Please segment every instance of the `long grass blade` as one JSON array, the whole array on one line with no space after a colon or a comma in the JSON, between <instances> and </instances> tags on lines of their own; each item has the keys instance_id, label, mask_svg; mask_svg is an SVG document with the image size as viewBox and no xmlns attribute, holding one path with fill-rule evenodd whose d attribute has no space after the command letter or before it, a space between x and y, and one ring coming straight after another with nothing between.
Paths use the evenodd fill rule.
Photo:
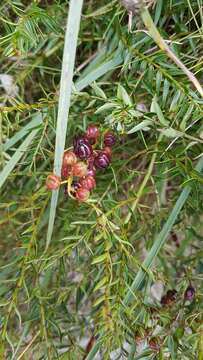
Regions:
<instances>
[{"instance_id":1,"label":"long grass blade","mask_svg":"<svg viewBox=\"0 0 203 360\"><path fill-rule=\"evenodd\" d=\"M155 241L144 262L143 261L143 266L138 272L127 294L124 299L124 305L128 305L131 300L133 296L133 292L139 288L147 273L142 268L148 269L151 267L154 260L157 255L164 244L177 218L189 195L191 191L191 187L187 185L184 189L177 200L175 205L171 213L158 236ZM199 172L201 172L203 168L203 157L201 157L195 169Z\"/></svg>"},{"instance_id":2,"label":"long grass blade","mask_svg":"<svg viewBox=\"0 0 203 360\"><path fill-rule=\"evenodd\" d=\"M144 262L142 268L138 272L127 294L124 299L123 303L126 307L131 300L133 296L134 291L138 289L141 283L144 279L147 273L142 270L143 268L147 270L151 267L154 260L158 254L160 250L164 244L177 218L189 195L191 191L191 187L187 186L182 192L179 197L169 217L160 233L155 241ZM87 358L89 360L93 360L98 352L103 339L100 337L94 345L92 349ZM203 169L203 157L201 157L195 168L200 173ZM132 347L132 354L134 350ZM131 355L130 358L131 359Z\"/></svg>"},{"instance_id":3,"label":"long grass blade","mask_svg":"<svg viewBox=\"0 0 203 360\"><path fill-rule=\"evenodd\" d=\"M34 130L30 133L19 147L11 158L3 169L1 173L0 174L0 188L1 188L12 171L16 165L25 153L39 130L39 128Z\"/></svg>"},{"instance_id":4,"label":"long grass blade","mask_svg":"<svg viewBox=\"0 0 203 360\"><path fill-rule=\"evenodd\" d=\"M65 41L63 57L61 78L60 87L59 103L57 123L55 152L54 169L55 174L60 176L61 170L62 160L65 144L66 136L71 95L73 74L75 59L78 36L80 24L81 15L83 0L71 0L67 22L67 27L65 37ZM59 191L55 190L52 194L50 213L48 228L46 248L49 246L52 236L55 217L58 198Z\"/></svg>"},{"instance_id":5,"label":"long grass blade","mask_svg":"<svg viewBox=\"0 0 203 360\"><path fill-rule=\"evenodd\" d=\"M1 147L3 147L3 151L7 151L8 150L20 140L26 135L27 135L29 131L41 125L43 120L43 116L41 113L37 113L30 122L26 125L12 137Z\"/></svg>"}]
</instances>

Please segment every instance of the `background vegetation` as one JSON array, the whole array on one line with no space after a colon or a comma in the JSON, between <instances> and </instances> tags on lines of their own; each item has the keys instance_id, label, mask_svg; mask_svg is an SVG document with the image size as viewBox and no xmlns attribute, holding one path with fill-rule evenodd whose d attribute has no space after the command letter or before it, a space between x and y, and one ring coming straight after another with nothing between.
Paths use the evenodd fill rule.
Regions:
<instances>
[{"instance_id":1,"label":"background vegetation","mask_svg":"<svg viewBox=\"0 0 203 360\"><path fill-rule=\"evenodd\" d=\"M48 173L53 171L58 103L65 31L69 2L60 0L40 1L6 0L0 4L0 84L0 162L1 166L0 181L1 192L0 215L1 238L0 281L0 326L1 332L0 359L94 359L97 352L97 359L203 359L202 294L202 279L203 273L202 250L203 231L202 224L202 160L203 126L202 122L203 100L185 75L156 44L145 28L139 15L134 15L132 32L128 33L128 19L126 11L117 0L85 0L82 11L66 142L67 147L71 146L73 136L86 128L89 123L98 123L102 129L113 128L118 138L111 168L97 175L97 187L88 204L80 204L64 196L62 188L60 192L52 237L47 247L47 231L50 214L50 202L51 194L45 189L45 180ZM203 0L158 0L150 9L151 15L162 36L179 59L202 83ZM170 289L176 289L175 299L163 304L163 296ZM195 297L190 301L185 300L185 291L190 284L195 290Z\"/></svg>"}]
</instances>

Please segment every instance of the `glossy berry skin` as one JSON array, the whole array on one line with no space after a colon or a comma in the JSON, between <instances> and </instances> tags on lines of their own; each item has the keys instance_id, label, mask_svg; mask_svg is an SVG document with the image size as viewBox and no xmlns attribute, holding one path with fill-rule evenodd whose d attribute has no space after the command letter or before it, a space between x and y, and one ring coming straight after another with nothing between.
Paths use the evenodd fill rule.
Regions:
<instances>
[{"instance_id":1,"label":"glossy berry skin","mask_svg":"<svg viewBox=\"0 0 203 360\"><path fill-rule=\"evenodd\" d=\"M79 177L83 177L87 175L87 173L88 169L86 164L84 162L80 161L78 163L74 164L72 168L72 172L73 176Z\"/></svg>"},{"instance_id":2,"label":"glossy berry skin","mask_svg":"<svg viewBox=\"0 0 203 360\"><path fill-rule=\"evenodd\" d=\"M87 176L87 177L80 179L80 183L81 187L86 189L90 191L96 187L96 182L94 178L95 177L89 176Z\"/></svg>"},{"instance_id":3,"label":"glossy berry skin","mask_svg":"<svg viewBox=\"0 0 203 360\"><path fill-rule=\"evenodd\" d=\"M115 146L116 140L116 138L114 134L112 133L114 132L109 131L105 133L104 136L104 142L105 146L112 147L114 144Z\"/></svg>"},{"instance_id":4,"label":"glossy berry skin","mask_svg":"<svg viewBox=\"0 0 203 360\"><path fill-rule=\"evenodd\" d=\"M110 158L104 151L100 151L102 152L99 152L97 156L95 158L94 165L97 167L95 168L102 169L106 169L110 164Z\"/></svg>"},{"instance_id":5,"label":"glossy berry skin","mask_svg":"<svg viewBox=\"0 0 203 360\"><path fill-rule=\"evenodd\" d=\"M77 162L77 158L76 154L72 151L67 151L64 153L63 160L63 165L64 167L68 165L72 166L73 165Z\"/></svg>"},{"instance_id":6,"label":"glossy berry skin","mask_svg":"<svg viewBox=\"0 0 203 360\"><path fill-rule=\"evenodd\" d=\"M81 188L83 187L80 188L77 190L75 195L76 199L80 201L81 202L86 202L88 199L90 195L90 191L85 188Z\"/></svg>"},{"instance_id":7,"label":"glossy berry skin","mask_svg":"<svg viewBox=\"0 0 203 360\"><path fill-rule=\"evenodd\" d=\"M90 143L91 145L95 144L100 134L99 130L97 126L93 124L92 124L90 125L89 125L86 131L86 136Z\"/></svg>"},{"instance_id":8,"label":"glossy berry skin","mask_svg":"<svg viewBox=\"0 0 203 360\"><path fill-rule=\"evenodd\" d=\"M192 301L194 298L195 294L195 290L192 286L188 286L188 287L185 292L184 295L185 300Z\"/></svg>"},{"instance_id":9,"label":"glossy berry skin","mask_svg":"<svg viewBox=\"0 0 203 360\"><path fill-rule=\"evenodd\" d=\"M112 152L112 151L111 147L107 146L106 146L103 151L108 155L111 160Z\"/></svg>"},{"instance_id":10,"label":"glossy berry skin","mask_svg":"<svg viewBox=\"0 0 203 360\"><path fill-rule=\"evenodd\" d=\"M86 160L90 158L93 152L91 145L86 137L76 137L74 140L73 145L75 154L82 160Z\"/></svg>"},{"instance_id":11,"label":"glossy berry skin","mask_svg":"<svg viewBox=\"0 0 203 360\"><path fill-rule=\"evenodd\" d=\"M96 175L96 170L93 168L89 169L88 167L87 176L95 177Z\"/></svg>"},{"instance_id":12,"label":"glossy berry skin","mask_svg":"<svg viewBox=\"0 0 203 360\"><path fill-rule=\"evenodd\" d=\"M71 174L72 169L71 166L65 165L63 165L61 171L61 177L65 179L67 179Z\"/></svg>"},{"instance_id":13,"label":"glossy berry skin","mask_svg":"<svg viewBox=\"0 0 203 360\"><path fill-rule=\"evenodd\" d=\"M46 185L48 190L55 190L59 188L61 180L59 176L53 174L49 174L51 175L48 175L46 181Z\"/></svg>"}]
</instances>

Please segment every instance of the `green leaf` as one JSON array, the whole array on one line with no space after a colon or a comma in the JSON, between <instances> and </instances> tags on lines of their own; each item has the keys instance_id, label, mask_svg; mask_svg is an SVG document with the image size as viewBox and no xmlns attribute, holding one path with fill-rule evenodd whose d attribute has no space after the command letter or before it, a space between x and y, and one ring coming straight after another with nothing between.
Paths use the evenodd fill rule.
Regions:
<instances>
[{"instance_id":1,"label":"green leaf","mask_svg":"<svg viewBox=\"0 0 203 360\"><path fill-rule=\"evenodd\" d=\"M183 133L172 128L168 128L166 129L162 129L160 130L163 135L169 138L174 138L178 137L183 136Z\"/></svg>"},{"instance_id":2,"label":"green leaf","mask_svg":"<svg viewBox=\"0 0 203 360\"><path fill-rule=\"evenodd\" d=\"M107 253L105 253L95 258L94 259L91 264L93 265L94 264L100 263L107 259L108 256Z\"/></svg>"},{"instance_id":3,"label":"green leaf","mask_svg":"<svg viewBox=\"0 0 203 360\"><path fill-rule=\"evenodd\" d=\"M121 100L125 105L132 106L132 102L127 92L123 86L119 84L118 86L117 93L117 98Z\"/></svg>"},{"instance_id":4,"label":"green leaf","mask_svg":"<svg viewBox=\"0 0 203 360\"><path fill-rule=\"evenodd\" d=\"M100 97L104 99L106 99L106 96L104 92L96 83L95 81L91 86L93 89L95 93L98 97Z\"/></svg>"},{"instance_id":5,"label":"green leaf","mask_svg":"<svg viewBox=\"0 0 203 360\"><path fill-rule=\"evenodd\" d=\"M163 126L168 126L169 124L170 123L166 120L160 107L156 100L156 98L153 98L151 106L151 112L152 112L156 113L158 118L160 122Z\"/></svg>"},{"instance_id":6,"label":"green leaf","mask_svg":"<svg viewBox=\"0 0 203 360\"><path fill-rule=\"evenodd\" d=\"M153 124L153 121L149 120L143 120L142 122L138 124L128 131L127 130L127 134L131 134L137 132L137 131L147 129L148 127L149 126Z\"/></svg>"},{"instance_id":7,"label":"green leaf","mask_svg":"<svg viewBox=\"0 0 203 360\"><path fill-rule=\"evenodd\" d=\"M32 130L31 132L19 147L11 158L3 169L1 173L0 174L0 188L2 187L8 177L19 161L26 152L29 146L38 132L40 130L38 129L34 129L36 130Z\"/></svg>"}]
</instances>

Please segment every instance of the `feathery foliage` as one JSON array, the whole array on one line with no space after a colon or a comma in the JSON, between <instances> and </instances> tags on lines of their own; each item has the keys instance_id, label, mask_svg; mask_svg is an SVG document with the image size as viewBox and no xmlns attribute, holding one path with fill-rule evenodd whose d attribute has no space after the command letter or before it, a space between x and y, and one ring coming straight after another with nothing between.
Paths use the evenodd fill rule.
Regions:
<instances>
[{"instance_id":1,"label":"feathery foliage","mask_svg":"<svg viewBox=\"0 0 203 360\"><path fill-rule=\"evenodd\" d=\"M128 32L128 14L118 0L84 0L78 40L66 139L66 148L71 146L74 135L85 130L90 123L96 123L103 129L113 129L118 137L111 168L97 174L97 187L88 203L80 204L64 195L60 189L51 243L46 247L51 195L45 188L46 176L53 171L54 158L59 163L61 154L55 152L55 144L59 98L68 94L59 92L67 17L70 1L54 0L33 1L5 0L0 6L1 13L0 28L0 184L1 190L0 213L1 244L0 273L0 332L0 358L5 359L183 359L201 359L203 352L202 317L202 280L203 268L201 244L203 239L202 210L203 99L181 68L169 59L167 52L161 50L137 13L133 18L132 33ZM157 0L149 10L155 25L173 53L202 84L202 55L203 23L202 0ZM161 298L170 288L177 291L176 300L164 305ZM195 288L194 301L185 301L184 294L189 285ZM75 8L75 17L81 12Z\"/></svg>"}]
</instances>

